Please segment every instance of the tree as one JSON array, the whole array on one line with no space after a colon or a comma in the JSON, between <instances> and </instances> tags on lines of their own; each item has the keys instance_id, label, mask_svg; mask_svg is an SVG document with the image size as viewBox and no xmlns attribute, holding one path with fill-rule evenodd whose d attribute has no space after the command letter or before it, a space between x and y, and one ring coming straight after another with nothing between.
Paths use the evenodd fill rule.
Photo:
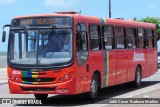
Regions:
<instances>
[{"instance_id":1,"label":"tree","mask_svg":"<svg viewBox=\"0 0 160 107\"><path fill-rule=\"evenodd\" d=\"M139 19L135 17L134 18L133 20L136 21L146 22L156 24L157 26L157 31L156 29L157 34L157 38L159 41L160 37L160 25L159 27L160 23L160 18L154 17L150 17L142 18L141 20L137 20Z\"/></svg>"}]
</instances>

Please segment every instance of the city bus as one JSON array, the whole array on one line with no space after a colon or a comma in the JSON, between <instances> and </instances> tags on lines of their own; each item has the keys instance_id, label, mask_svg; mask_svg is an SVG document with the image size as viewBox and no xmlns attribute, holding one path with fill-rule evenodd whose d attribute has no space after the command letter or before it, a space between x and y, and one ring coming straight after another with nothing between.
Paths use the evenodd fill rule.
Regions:
<instances>
[{"instance_id":1,"label":"city bus","mask_svg":"<svg viewBox=\"0 0 160 107\"><path fill-rule=\"evenodd\" d=\"M130 86L139 88L141 85L141 79L149 77L157 72L157 46L156 25L150 23L138 22L130 20L126 20L110 18L101 18L83 15L76 12L58 12L51 14L47 14L27 16L14 17L10 25L5 25L3 29L9 26L8 54L7 56L8 64L7 68L9 89L11 94L34 94L35 98L38 99L47 98L48 94L71 95L86 93L91 98L96 98L100 89L117 85L126 83ZM5 42L6 32L4 29L2 41Z\"/></svg>"}]
</instances>

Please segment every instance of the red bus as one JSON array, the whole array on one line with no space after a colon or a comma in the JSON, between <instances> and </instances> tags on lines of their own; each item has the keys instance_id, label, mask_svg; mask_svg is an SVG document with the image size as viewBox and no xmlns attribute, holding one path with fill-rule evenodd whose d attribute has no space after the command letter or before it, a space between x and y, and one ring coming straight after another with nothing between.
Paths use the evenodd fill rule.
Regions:
<instances>
[{"instance_id":1,"label":"red bus","mask_svg":"<svg viewBox=\"0 0 160 107\"><path fill-rule=\"evenodd\" d=\"M99 89L125 83L132 85L130 86L141 87L141 79L148 77L157 72L157 48L156 25L150 23L146 23L133 21L127 21L119 19L111 19L85 16L75 12L56 12L58 13L51 14L27 16L15 17L12 21L10 25L5 25L4 28L10 26L8 46L8 82L11 95L12 94L34 94L37 99L43 98L47 98L48 94L73 95L88 92L88 95L92 98L96 98ZM6 32L3 30L3 43L5 40Z\"/></svg>"}]
</instances>

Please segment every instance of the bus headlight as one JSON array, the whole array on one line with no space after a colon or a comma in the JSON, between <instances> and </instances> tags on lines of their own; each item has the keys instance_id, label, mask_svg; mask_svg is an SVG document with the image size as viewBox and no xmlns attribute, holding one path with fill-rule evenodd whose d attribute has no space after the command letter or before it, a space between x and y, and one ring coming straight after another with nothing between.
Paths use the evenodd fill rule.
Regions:
<instances>
[{"instance_id":1,"label":"bus headlight","mask_svg":"<svg viewBox=\"0 0 160 107\"><path fill-rule=\"evenodd\" d=\"M15 81L18 82L18 78L16 76Z\"/></svg>"},{"instance_id":2,"label":"bus headlight","mask_svg":"<svg viewBox=\"0 0 160 107\"><path fill-rule=\"evenodd\" d=\"M59 78L60 83L61 82L65 82L69 80L69 75L67 74L64 75Z\"/></svg>"},{"instance_id":3,"label":"bus headlight","mask_svg":"<svg viewBox=\"0 0 160 107\"><path fill-rule=\"evenodd\" d=\"M71 72L67 72L63 74L59 77L59 82L65 82L71 79L72 79L72 78L74 75L74 71L69 71Z\"/></svg>"},{"instance_id":4,"label":"bus headlight","mask_svg":"<svg viewBox=\"0 0 160 107\"><path fill-rule=\"evenodd\" d=\"M20 80L21 75L22 75L20 70L12 70L11 74L10 75L10 79L15 82L21 82L21 78Z\"/></svg>"},{"instance_id":5,"label":"bus headlight","mask_svg":"<svg viewBox=\"0 0 160 107\"><path fill-rule=\"evenodd\" d=\"M10 77L13 79L14 79L14 75L12 73Z\"/></svg>"},{"instance_id":6,"label":"bus headlight","mask_svg":"<svg viewBox=\"0 0 160 107\"><path fill-rule=\"evenodd\" d=\"M60 76L59 81L62 82L63 80L62 76L61 78Z\"/></svg>"},{"instance_id":7,"label":"bus headlight","mask_svg":"<svg viewBox=\"0 0 160 107\"><path fill-rule=\"evenodd\" d=\"M68 73L67 75L66 73L64 76L65 79L68 79L69 77Z\"/></svg>"}]
</instances>

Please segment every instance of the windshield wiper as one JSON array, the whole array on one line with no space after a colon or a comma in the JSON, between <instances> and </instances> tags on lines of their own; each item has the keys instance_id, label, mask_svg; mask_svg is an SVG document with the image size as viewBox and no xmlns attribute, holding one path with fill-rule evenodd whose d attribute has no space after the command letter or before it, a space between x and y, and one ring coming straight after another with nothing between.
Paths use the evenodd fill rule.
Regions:
<instances>
[{"instance_id":1,"label":"windshield wiper","mask_svg":"<svg viewBox=\"0 0 160 107\"><path fill-rule=\"evenodd\" d=\"M23 27L25 31L28 35L29 36L31 37L31 34L30 34L28 29L27 26L23 26Z\"/></svg>"},{"instance_id":2,"label":"windshield wiper","mask_svg":"<svg viewBox=\"0 0 160 107\"><path fill-rule=\"evenodd\" d=\"M49 40L54 29L55 28L57 27L54 25L53 24L49 30L48 36L48 40Z\"/></svg>"},{"instance_id":3,"label":"windshield wiper","mask_svg":"<svg viewBox=\"0 0 160 107\"><path fill-rule=\"evenodd\" d=\"M48 37L48 41L50 39L51 35L54 30L54 29L58 29L71 28L71 26L61 25L52 25L49 30Z\"/></svg>"}]
</instances>

